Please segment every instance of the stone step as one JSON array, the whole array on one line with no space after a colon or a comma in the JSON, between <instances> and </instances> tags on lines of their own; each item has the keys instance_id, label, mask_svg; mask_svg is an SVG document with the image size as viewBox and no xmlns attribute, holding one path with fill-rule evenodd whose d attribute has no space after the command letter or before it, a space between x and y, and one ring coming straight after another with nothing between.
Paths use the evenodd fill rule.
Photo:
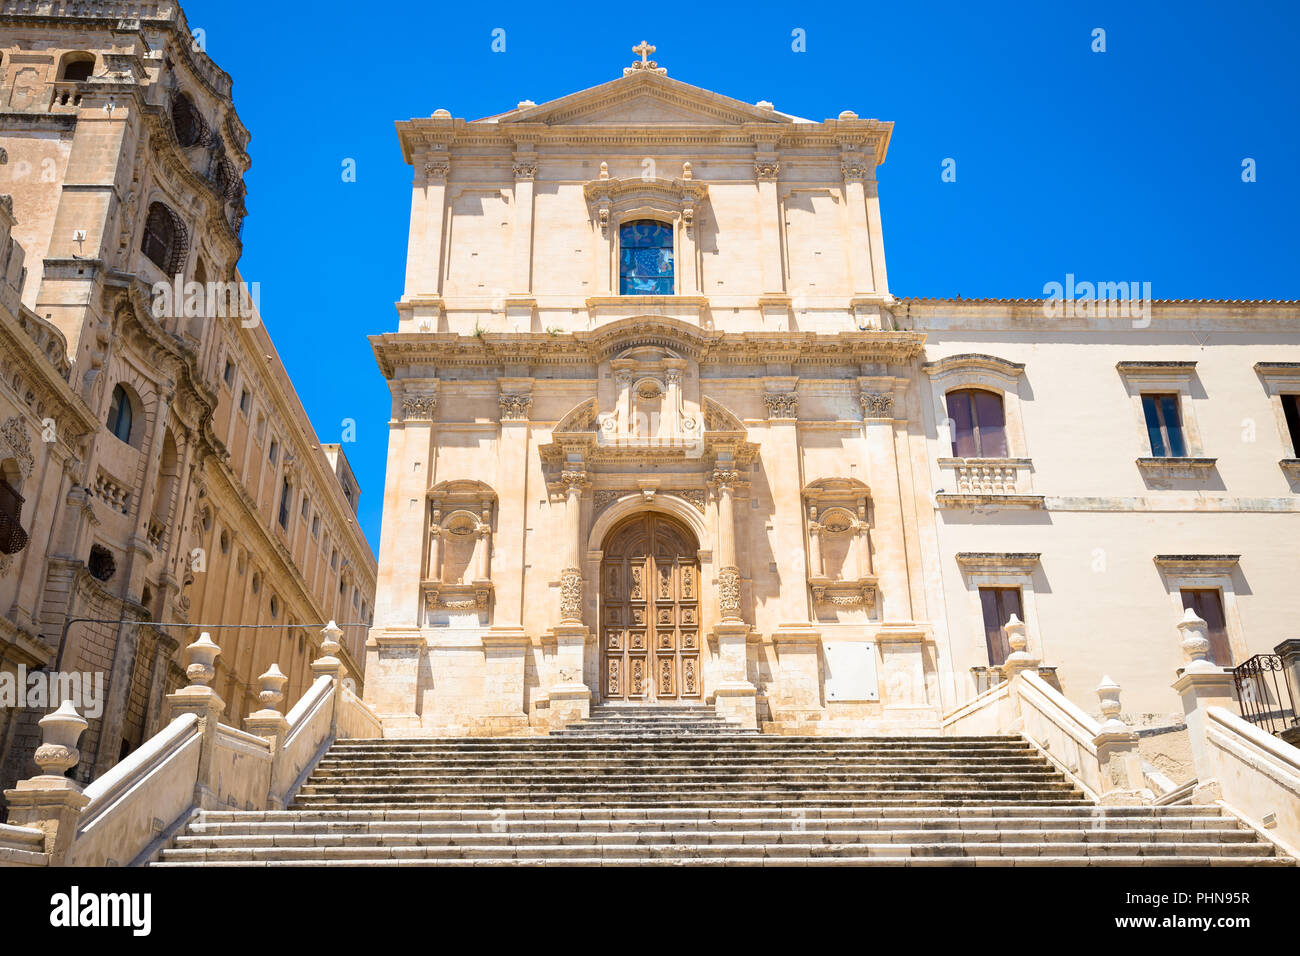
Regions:
<instances>
[{"instance_id":1,"label":"stone step","mask_svg":"<svg viewBox=\"0 0 1300 956\"><path fill-rule=\"evenodd\" d=\"M746 762L734 761L698 763L689 761L512 761L452 760L409 762L321 762L314 772L320 778L351 777L358 774L372 777L434 773L463 774L491 773L504 774L531 774L557 770L577 774L639 774L658 767L668 774L697 773L775 773L830 774L853 773L906 774L914 773L975 775L1057 773L1048 762L1027 759L1019 762L955 761L910 763L859 760L849 761L816 761Z\"/></svg>"},{"instance_id":2,"label":"stone step","mask_svg":"<svg viewBox=\"0 0 1300 956\"><path fill-rule=\"evenodd\" d=\"M345 809L351 806L393 810L410 809L414 806L441 806L448 809L472 809L478 806L535 806L539 804L567 808L596 805L634 807L641 803L639 797L604 793L559 797L551 793L477 793L459 796L439 793L421 793L400 799L378 795L371 797L349 797L346 801L327 796L307 796L295 801L296 808L309 809L324 808ZM785 799L774 802L782 808L794 808L815 798L831 806L913 806L932 796L918 793L901 793L895 796L859 796L827 797L823 793L789 792L782 795ZM944 804L964 806L999 806L1013 801L1028 805L1087 804L1087 799L1082 795L1041 796L1031 795L1020 797L1005 792L992 796L979 790L962 793L944 793ZM677 806L713 806L728 803L713 792L706 795L654 796L655 802ZM744 804L753 805L754 799L732 801L732 805Z\"/></svg>"},{"instance_id":3,"label":"stone step","mask_svg":"<svg viewBox=\"0 0 1300 956\"><path fill-rule=\"evenodd\" d=\"M776 767L759 767L727 773L723 771L700 770L695 773L648 774L642 773L598 774L558 768L527 775L494 773L470 775L457 773L423 774L413 778L372 774L325 780L314 777L303 787L303 792L315 792L325 787L338 792L367 792L384 788L398 792L431 786L479 787L486 786L540 790L544 788L595 787L607 792L638 791L647 786L667 788L689 786L708 791L734 783L757 784L758 790L783 790L790 787L818 787L839 788L848 784L885 790L922 790L926 788L966 787L972 784L1004 791L1031 787L1037 790L1074 790L1074 784L1044 769L995 774L911 770L900 773L842 770L820 775Z\"/></svg>"},{"instance_id":4,"label":"stone step","mask_svg":"<svg viewBox=\"0 0 1300 956\"><path fill-rule=\"evenodd\" d=\"M592 846L580 846L557 843L519 847L509 843L477 846L352 846L189 848L166 849L161 855L162 861L271 860L309 860L386 858L467 859L527 857L571 860L576 858L639 857L661 860L725 859L746 854L760 855L766 859L789 859L850 856L861 857L961 857L971 855L994 857L1082 857L1103 859L1109 856L1222 858L1239 861L1271 857L1273 848L1256 843L1230 844L1215 842L1172 843L1150 848L1130 843L1060 843L900 844L810 843L750 844L743 843L687 844L659 843L614 843Z\"/></svg>"},{"instance_id":5,"label":"stone step","mask_svg":"<svg viewBox=\"0 0 1300 956\"><path fill-rule=\"evenodd\" d=\"M780 845L801 844L909 845L1028 844L1183 844L1187 843L1250 844L1260 851L1253 832L1240 830L1184 830L1156 828L1113 831L1024 829L1011 831L986 830L921 831L913 830L879 831L869 829L747 830L730 829L711 831L664 829L640 833L618 832L492 832L430 832L426 831L232 834L188 833L175 840L175 849L195 849L339 846L515 846L552 845L575 846L646 844L747 844Z\"/></svg>"},{"instance_id":6,"label":"stone step","mask_svg":"<svg viewBox=\"0 0 1300 956\"><path fill-rule=\"evenodd\" d=\"M740 730L706 706L596 707L589 719L550 736L506 738L423 738L338 741L316 767L287 811L204 810L162 854L157 865L455 865L1247 865L1285 865L1293 863L1217 807L1097 807L1027 741L1016 737L774 737Z\"/></svg>"},{"instance_id":7,"label":"stone step","mask_svg":"<svg viewBox=\"0 0 1300 956\"><path fill-rule=\"evenodd\" d=\"M765 792L812 791L820 789L832 794L852 790L885 794L903 791L916 792L982 789L988 792L1073 792L1072 785L1044 773L1033 775L875 775L867 774L787 775L766 773L674 775L619 775L616 781L610 778L595 780L590 775L553 773L520 776L493 774L472 775L444 774L345 777L324 779L314 777L299 791L304 795L332 794L340 797L378 793L404 794L416 792L465 792L489 790L503 792L552 792L558 795L573 791L596 789L608 794L636 793L646 786L668 791L690 790L715 792L741 786Z\"/></svg>"},{"instance_id":8,"label":"stone step","mask_svg":"<svg viewBox=\"0 0 1300 956\"><path fill-rule=\"evenodd\" d=\"M874 748L901 749L913 748L975 750L1006 748L1021 750L1035 749L1021 737L998 736L980 737L907 736L903 737L751 736L736 735L736 744L786 750L806 745L831 749ZM391 740L368 737L335 741L331 750L373 749L384 750L435 747L550 747L572 747L568 742L558 745L554 744L555 735L527 737L397 737ZM610 742L622 748L635 742L620 738ZM717 741L709 740L706 745L713 748Z\"/></svg>"},{"instance_id":9,"label":"stone step","mask_svg":"<svg viewBox=\"0 0 1300 956\"><path fill-rule=\"evenodd\" d=\"M1217 806L1182 805L1170 807L1115 806L1104 807L1089 803L1060 806L1025 807L1020 804L996 804L979 808L953 808L935 805L850 808L828 806L819 801L809 801L783 812L774 805L742 805L734 807L678 808L644 802L635 808L539 808L450 810L445 808L406 809L386 811L366 808L317 810L204 810L199 818L208 823L302 822L388 822L559 821L576 820L600 822L657 820L668 814L680 819L711 820L757 819L775 814L784 819L855 819L877 821L1000 822L1020 820L1078 820L1105 827L1120 821L1133 822L1168 821L1231 821Z\"/></svg>"},{"instance_id":10,"label":"stone step","mask_svg":"<svg viewBox=\"0 0 1300 956\"><path fill-rule=\"evenodd\" d=\"M571 867L700 866L728 867L743 866L825 866L970 867L983 866L1083 867L1087 866L1126 867L1240 867L1246 862L1255 867L1295 866L1293 861L1275 858L1260 858L1247 861L1232 857L1160 856L1055 857L1051 856L1023 857L999 856L931 857L877 857L847 856L787 859L756 856L750 853L715 859L656 859L637 856L551 859L522 856L456 860L434 859L367 858L335 860L220 860L154 862L151 867L188 867L193 866L241 868L254 867L438 867L556 866Z\"/></svg>"},{"instance_id":11,"label":"stone step","mask_svg":"<svg viewBox=\"0 0 1300 956\"><path fill-rule=\"evenodd\" d=\"M891 755L903 759L926 759L958 756L973 759L1003 755L1039 755L1030 746L1001 746L981 748L961 748L915 747L911 748L799 746L783 748L755 741L754 746L732 745L711 746L696 737L689 740L592 742L575 740L565 744L529 745L521 740L508 745L466 741L460 744L428 747L410 746L363 748L331 748L331 755L342 758L384 757L389 759L450 754L512 755L558 757L569 755L653 755L674 756L743 755L752 757L798 755L817 755L829 757L844 755L880 756Z\"/></svg>"},{"instance_id":12,"label":"stone step","mask_svg":"<svg viewBox=\"0 0 1300 956\"><path fill-rule=\"evenodd\" d=\"M1228 819L1116 819L1099 827L1089 821L1046 817L936 821L923 819L872 820L859 817L807 819L768 816L751 819L691 819L672 815L653 820L600 820L566 819L545 821L513 819L458 821L305 821L219 822L192 823L186 836L235 836L367 834L381 835L398 834L458 835L469 834L619 834L673 832L709 833L722 832L751 832L774 833L811 832L830 833L867 831L880 834L907 833L945 838L947 834L1081 833L1088 834L1122 834L1115 839L1128 839L1127 833L1165 831L1178 834L1202 833L1230 839L1254 840L1253 832Z\"/></svg>"}]
</instances>

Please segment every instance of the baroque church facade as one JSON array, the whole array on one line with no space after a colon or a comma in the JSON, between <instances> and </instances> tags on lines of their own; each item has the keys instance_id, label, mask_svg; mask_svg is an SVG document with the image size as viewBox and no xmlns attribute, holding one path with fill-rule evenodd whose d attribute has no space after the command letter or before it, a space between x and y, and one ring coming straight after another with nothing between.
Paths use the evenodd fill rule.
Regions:
<instances>
[{"instance_id":1,"label":"baroque church facade","mask_svg":"<svg viewBox=\"0 0 1300 956\"><path fill-rule=\"evenodd\" d=\"M258 676L277 662L295 699L311 685L324 621L346 626L340 656L361 688L363 639L373 608L377 564L355 517L360 490L342 448L319 440L249 294L215 299L208 291L250 288L239 274L249 135L233 108L231 79L198 46L177 3L4 2L0 4L0 787L31 774L41 735L36 721L60 701L26 693L53 674L77 680L76 703L89 720L76 777L83 783L102 775L166 724L166 695L186 683L181 650L208 628L222 648L214 681L224 703L223 720L235 723L258 707ZM158 289L178 290L161 302Z\"/></svg>"},{"instance_id":2,"label":"baroque church facade","mask_svg":"<svg viewBox=\"0 0 1300 956\"><path fill-rule=\"evenodd\" d=\"M469 122L444 111L398 124L401 148L414 173L406 280L395 330L370 339L393 396L375 620L366 643L366 696L389 736L541 734L586 715L594 703L706 703L740 724L776 733L922 733L938 731L943 715L991 685L1020 632L1042 675L1088 711L1103 671L1117 678L1139 723L1174 731L1181 708L1167 681L1181 659L1176 624L1188 606L1208 621L1218 665L1231 666L1279 641L1296 572L1300 323L1295 303L1153 302L1144 320L1085 307L1057 316L1044 301L895 299L888 287L877 179L894 127L849 111L816 123L669 78L643 42L622 77L570 95Z\"/></svg>"}]
</instances>

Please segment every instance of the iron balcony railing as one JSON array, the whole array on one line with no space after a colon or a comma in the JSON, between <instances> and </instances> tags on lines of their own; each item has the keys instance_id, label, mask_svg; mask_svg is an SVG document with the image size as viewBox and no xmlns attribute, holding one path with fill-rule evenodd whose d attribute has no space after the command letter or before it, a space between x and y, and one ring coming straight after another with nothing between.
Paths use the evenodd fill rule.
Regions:
<instances>
[{"instance_id":1,"label":"iron balcony railing","mask_svg":"<svg viewBox=\"0 0 1300 956\"><path fill-rule=\"evenodd\" d=\"M1296 710L1296 688L1291 686L1291 674L1279 654L1258 654L1232 669L1241 717L1271 734L1279 735L1299 725Z\"/></svg>"}]
</instances>

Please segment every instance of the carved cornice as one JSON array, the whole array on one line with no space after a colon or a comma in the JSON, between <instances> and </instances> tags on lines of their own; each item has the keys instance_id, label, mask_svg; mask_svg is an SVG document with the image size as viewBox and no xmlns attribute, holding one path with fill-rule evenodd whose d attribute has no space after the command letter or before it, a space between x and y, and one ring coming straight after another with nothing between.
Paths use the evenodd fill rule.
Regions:
<instances>
[{"instance_id":1,"label":"carved cornice","mask_svg":"<svg viewBox=\"0 0 1300 956\"><path fill-rule=\"evenodd\" d=\"M921 353L925 340L924 333L879 331L826 334L807 332L762 332L728 333L699 329L668 318L651 316L620 320L595 330L559 335L544 333L486 333L476 336L449 333L390 333L369 337L378 364L385 377L393 378L398 368L487 368L523 365L546 366L590 366L606 359L610 353L639 344L660 344L704 365L747 365L777 363L835 366L859 364L905 364Z\"/></svg>"}]
</instances>

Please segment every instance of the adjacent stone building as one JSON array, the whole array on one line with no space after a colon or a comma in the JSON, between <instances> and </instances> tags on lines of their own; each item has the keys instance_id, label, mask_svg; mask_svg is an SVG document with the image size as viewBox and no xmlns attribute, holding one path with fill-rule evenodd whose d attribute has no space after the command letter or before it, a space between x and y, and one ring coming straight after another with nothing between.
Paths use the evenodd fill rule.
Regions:
<instances>
[{"instance_id":1,"label":"adjacent stone building","mask_svg":"<svg viewBox=\"0 0 1300 956\"><path fill-rule=\"evenodd\" d=\"M894 127L847 111L818 123L700 89L667 76L644 46L621 78L555 100L468 122L442 110L397 125L403 154L414 170L408 262L397 330L371 338L393 398L375 625L367 641L366 694L390 735L538 733L584 715L593 702L711 702L734 719L777 733L935 732L942 714L998 680L1011 614L1028 624L1028 651L1079 705L1093 710L1103 669L1125 686L1125 705L1159 725L1182 711L1167 682L1181 659L1175 628L1185 602L1209 621L1224 665L1272 648L1288 625L1297 571L1300 316L1295 303L1149 302L1128 286L1103 312L1076 302L895 299L888 288L876 174Z\"/></svg>"},{"instance_id":2,"label":"adjacent stone building","mask_svg":"<svg viewBox=\"0 0 1300 956\"><path fill-rule=\"evenodd\" d=\"M259 317L255 284L238 275L249 136L232 107L230 78L199 49L176 3L4 2L0 4L0 470L0 670L43 669L102 678L106 695L83 740L79 774L88 779L107 769L161 726L164 695L185 682L177 651L204 626L222 647L215 684L233 724L256 706L256 677L274 662L288 675L291 700L307 687L323 621L347 625L343 658L360 687L364 632L372 614L376 568L355 516L360 491L340 446L320 444ZM41 707L0 706L0 785L29 774Z\"/></svg>"}]
</instances>

